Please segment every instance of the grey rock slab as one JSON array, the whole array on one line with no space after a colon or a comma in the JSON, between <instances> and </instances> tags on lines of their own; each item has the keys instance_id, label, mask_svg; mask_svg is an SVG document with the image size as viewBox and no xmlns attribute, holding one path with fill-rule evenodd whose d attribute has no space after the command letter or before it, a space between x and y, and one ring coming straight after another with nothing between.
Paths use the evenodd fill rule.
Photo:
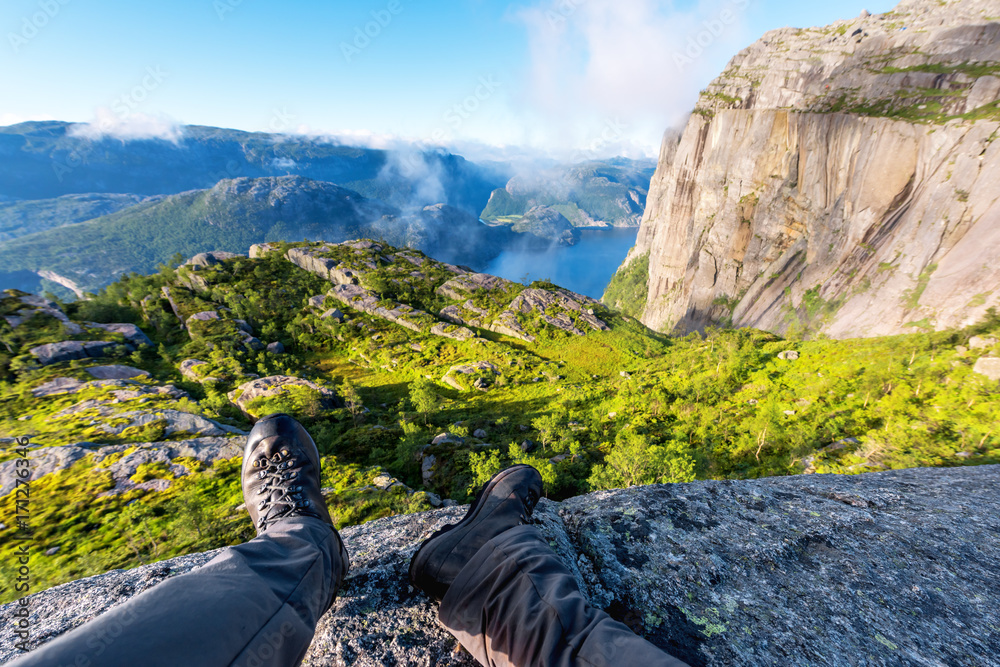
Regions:
<instances>
[{"instance_id":1,"label":"grey rock slab","mask_svg":"<svg viewBox=\"0 0 1000 667\"><path fill-rule=\"evenodd\" d=\"M302 378L291 376L276 375L252 380L241 385L227 395L229 400L246 414L250 403L256 399L276 396L286 392L289 387L303 387L317 392L322 405L328 408L337 407L340 402L333 391Z\"/></svg>"},{"instance_id":2,"label":"grey rock slab","mask_svg":"<svg viewBox=\"0 0 1000 667\"><path fill-rule=\"evenodd\" d=\"M283 344L278 341L270 343L266 346L267 351L272 354L285 354L285 348Z\"/></svg>"},{"instance_id":3,"label":"grey rock slab","mask_svg":"<svg viewBox=\"0 0 1000 667\"><path fill-rule=\"evenodd\" d=\"M853 665L955 665L994 667L1000 664L1000 592L995 584L1000 542L1000 466L900 470L849 476L824 475L650 486L590 494L554 504L542 498L533 519L593 603L630 622L641 635L693 666ZM304 665L475 665L437 621L437 605L408 585L406 568L418 545L433 531L464 516L464 506L373 521L341 530L353 565L333 608L321 618ZM215 552L185 556L125 571L115 571L43 591L31 596L32 646L48 641L158 582L207 562ZM17 605L0 606L0 623L9 624ZM15 656L10 642L0 645L0 661Z\"/></svg>"},{"instance_id":4,"label":"grey rock slab","mask_svg":"<svg viewBox=\"0 0 1000 667\"><path fill-rule=\"evenodd\" d=\"M41 364L46 365L90 357L95 358L107 355L119 343L104 341L65 341L61 342L42 345L28 350L32 355L36 357Z\"/></svg>"},{"instance_id":5,"label":"grey rock slab","mask_svg":"<svg viewBox=\"0 0 1000 667\"><path fill-rule=\"evenodd\" d=\"M969 339L969 343L968 347L971 349L986 349L991 348L997 344L997 339L993 337L988 337L974 336Z\"/></svg>"},{"instance_id":6,"label":"grey rock slab","mask_svg":"<svg viewBox=\"0 0 1000 667\"><path fill-rule=\"evenodd\" d=\"M995 382L1000 380L1000 358L994 357L983 357L978 359L973 368L974 372L985 376L989 379Z\"/></svg>"},{"instance_id":7,"label":"grey rock slab","mask_svg":"<svg viewBox=\"0 0 1000 667\"><path fill-rule=\"evenodd\" d=\"M37 480L46 475L66 469L89 454L93 454L95 466L99 466L109 455L123 452L134 447L136 451L119 459L109 469L119 484L135 474L141 463L163 462L168 464L174 459L181 457L193 458L208 464L220 459L241 456L246 438L202 437L169 442L135 443L102 446L83 443L63 446L41 447L29 450L29 459L31 463L32 480ZM16 461L0 461L0 497L14 489L16 477Z\"/></svg>"},{"instance_id":8,"label":"grey rock slab","mask_svg":"<svg viewBox=\"0 0 1000 667\"><path fill-rule=\"evenodd\" d=\"M107 380L121 380L130 379L138 377L149 377L150 373L146 371L132 367L121 365L105 365L86 368L85 371L93 377L98 379Z\"/></svg>"},{"instance_id":9,"label":"grey rock slab","mask_svg":"<svg viewBox=\"0 0 1000 667\"><path fill-rule=\"evenodd\" d=\"M212 252L199 253L187 260L182 266L189 266L196 269L201 268L207 268L215 265L227 260L245 256L240 254L222 251L210 251Z\"/></svg>"},{"instance_id":10,"label":"grey rock slab","mask_svg":"<svg viewBox=\"0 0 1000 667\"><path fill-rule=\"evenodd\" d=\"M84 323L88 327L100 329L108 332L121 334L128 342L136 346L145 345L152 346L152 341L137 325L129 323L118 323L104 324L89 322Z\"/></svg>"},{"instance_id":11,"label":"grey rock slab","mask_svg":"<svg viewBox=\"0 0 1000 667\"><path fill-rule=\"evenodd\" d=\"M196 369L200 366L208 364L205 361L196 359L188 359L181 362L179 366L179 369L184 377L195 382L200 382L203 380L202 376L197 373Z\"/></svg>"}]
</instances>

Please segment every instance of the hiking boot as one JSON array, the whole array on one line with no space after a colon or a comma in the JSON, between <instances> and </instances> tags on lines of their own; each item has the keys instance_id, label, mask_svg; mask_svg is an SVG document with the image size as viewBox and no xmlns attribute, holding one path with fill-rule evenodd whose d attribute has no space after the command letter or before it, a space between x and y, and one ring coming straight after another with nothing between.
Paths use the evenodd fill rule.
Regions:
<instances>
[{"instance_id":1,"label":"hiking boot","mask_svg":"<svg viewBox=\"0 0 1000 667\"><path fill-rule=\"evenodd\" d=\"M241 475L244 501L258 535L275 522L289 517L308 516L317 518L333 526L333 522L320 489L320 456L316 445L306 430L293 417L278 413L266 416L257 422L249 434L245 448Z\"/></svg>"},{"instance_id":2,"label":"hiking boot","mask_svg":"<svg viewBox=\"0 0 1000 667\"><path fill-rule=\"evenodd\" d=\"M465 516L459 523L448 525L436 532L422 544L411 561L408 575L412 584L440 601L461 570L486 542L509 529L527 523L541 494L542 480L539 472L529 465L517 465L498 473L480 490Z\"/></svg>"}]
</instances>

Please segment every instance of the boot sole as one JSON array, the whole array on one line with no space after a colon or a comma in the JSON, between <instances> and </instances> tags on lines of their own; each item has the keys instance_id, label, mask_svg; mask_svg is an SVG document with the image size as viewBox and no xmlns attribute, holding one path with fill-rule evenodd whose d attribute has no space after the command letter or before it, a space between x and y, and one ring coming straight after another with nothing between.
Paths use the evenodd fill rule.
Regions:
<instances>
[{"instance_id":1,"label":"boot sole","mask_svg":"<svg viewBox=\"0 0 1000 667\"><path fill-rule=\"evenodd\" d=\"M424 567L435 546L433 542L444 535L453 531L466 529L472 526L477 519L491 491L503 481L509 475L524 469L535 470L530 466L521 464L504 470L495 475L481 488L464 518L456 524L447 525L435 532L423 543L414 556L411 561L408 574L411 583L423 590L417 583L416 572Z\"/></svg>"}]
</instances>

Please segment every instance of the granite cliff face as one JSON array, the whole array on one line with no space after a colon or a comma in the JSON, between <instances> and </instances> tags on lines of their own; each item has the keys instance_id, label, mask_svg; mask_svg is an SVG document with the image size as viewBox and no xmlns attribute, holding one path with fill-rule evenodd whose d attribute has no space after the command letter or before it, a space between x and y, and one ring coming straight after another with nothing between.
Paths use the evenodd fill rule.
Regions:
<instances>
[{"instance_id":1,"label":"granite cliff face","mask_svg":"<svg viewBox=\"0 0 1000 667\"><path fill-rule=\"evenodd\" d=\"M690 331L717 323L756 327L782 333L795 330L841 337L872 336L967 325L980 319L988 307L1000 304L1000 204L1000 145L995 140L1000 129L1000 5L994 0L931 1L905 0L893 11L808 30L774 30L737 55L701 96L678 145L665 146L653 181L637 243L619 273L621 279L631 264L648 256L647 297L641 319L654 329Z\"/></svg>"},{"instance_id":2,"label":"granite cliff face","mask_svg":"<svg viewBox=\"0 0 1000 667\"><path fill-rule=\"evenodd\" d=\"M534 519L592 601L658 645L695 667L710 665L770 666L775 665L953 665L985 667L1000 665L1000 597L995 579L1000 553L1000 465L946 469L912 469L853 476L813 475L745 481L712 481L601 492L557 503L541 500ZM332 610L321 619L305 665L476 665L436 620L437 605L407 585L407 563L420 542L432 531L464 515L463 507L394 517L344 529L343 534L353 567ZM52 588L29 597L33 647L50 640L165 579L206 563L213 553L203 553L112 572ZM18 604L0 606L0 621L9 628ZM12 641L0 645L0 662L16 656Z\"/></svg>"}]
</instances>

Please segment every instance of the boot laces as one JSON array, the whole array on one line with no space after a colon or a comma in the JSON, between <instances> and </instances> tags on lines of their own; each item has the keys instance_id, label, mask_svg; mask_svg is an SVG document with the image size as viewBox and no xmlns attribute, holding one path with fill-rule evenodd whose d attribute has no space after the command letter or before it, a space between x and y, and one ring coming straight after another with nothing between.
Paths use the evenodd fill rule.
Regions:
<instances>
[{"instance_id":1,"label":"boot laces","mask_svg":"<svg viewBox=\"0 0 1000 667\"><path fill-rule=\"evenodd\" d=\"M257 523L258 530L262 531L276 521L287 516L303 514L310 506L312 502L302 494L303 487L297 483L300 471L303 463L298 456L291 454L287 448L283 448L269 459L264 454L253 462L253 467L257 469L256 478L262 481L254 494L260 498L256 509L260 514Z\"/></svg>"},{"instance_id":2,"label":"boot laces","mask_svg":"<svg viewBox=\"0 0 1000 667\"><path fill-rule=\"evenodd\" d=\"M519 523L522 525L529 523L529 519L527 515L530 515L538 501L539 497L534 489L529 489L527 492L527 496L523 502L527 512L519 515Z\"/></svg>"}]
</instances>

